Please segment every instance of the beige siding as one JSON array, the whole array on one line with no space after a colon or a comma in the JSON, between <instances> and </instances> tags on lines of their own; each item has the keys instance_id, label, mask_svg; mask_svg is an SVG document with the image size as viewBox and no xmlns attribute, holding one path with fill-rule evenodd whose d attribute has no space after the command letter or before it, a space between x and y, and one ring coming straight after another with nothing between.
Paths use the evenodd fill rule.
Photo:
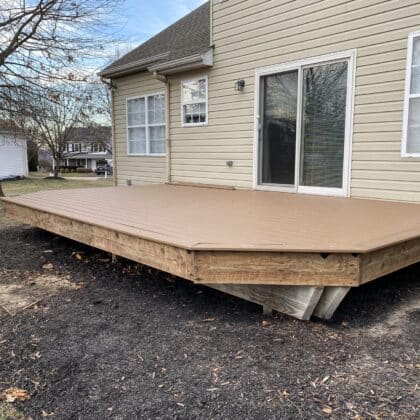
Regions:
<instances>
[{"instance_id":1,"label":"beige siding","mask_svg":"<svg viewBox=\"0 0 420 420\"><path fill-rule=\"evenodd\" d=\"M420 159L405 160L400 157L407 40L409 33L420 29L420 0L294 0L227 0L213 3L213 21L214 65L210 70L170 78L171 88L170 108L171 126L171 174L174 181L207 183L252 188L255 69L321 55L353 49L357 51L354 118L352 152L351 195L355 197L374 198L420 202ZM117 125L118 182L123 184L128 177L141 181L162 182L165 172L163 159L149 158L131 158L126 155L124 96L159 90L159 83L144 73L120 80L116 117ZM209 76L209 122L207 126L182 128L181 120L180 80L205 74ZM239 79L246 79L245 92L234 92L234 82ZM226 166L229 159L234 162L233 167Z\"/></svg>"},{"instance_id":2,"label":"beige siding","mask_svg":"<svg viewBox=\"0 0 420 420\"><path fill-rule=\"evenodd\" d=\"M352 49L357 49L351 196L414 201L420 201L420 160L403 160L400 155L407 37L409 33L420 29L420 0L414 0L327 0L320 2L316 0L230 0L220 3L215 1L213 11L214 67L207 73L209 77L209 125L205 127L181 128L180 77L172 79L171 117L172 121L172 174L174 181L203 182L251 188L253 167L254 81L255 69L305 58ZM244 93L234 92L234 81L245 78L246 86ZM226 164L226 160L234 160L234 166L230 169Z\"/></svg>"},{"instance_id":3,"label":"beige siding","mask_svg":"<svg viewBox=\"0 0 420 420\"><path fill-rule=\"evenodd\" d=\"M140 156L128 156L127 151L126 103L126 98L131 97L160 92L164 92L164 84L153 78L151 74L145 72L138 74L113 80L117 87L114 96L114 112L115 134L116 149L114 155L118 185L125 185L127 180L131 180L133 184L154 183L166 182L166 157Z\"/></svg>"}]
</instances>

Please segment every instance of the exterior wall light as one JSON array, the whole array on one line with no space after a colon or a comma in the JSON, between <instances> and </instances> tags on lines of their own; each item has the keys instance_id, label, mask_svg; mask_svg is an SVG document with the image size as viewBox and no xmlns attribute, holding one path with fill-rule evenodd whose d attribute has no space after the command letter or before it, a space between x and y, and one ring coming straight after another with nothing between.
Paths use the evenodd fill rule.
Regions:
<instances>
[{"instance_id":1,"label":"exterior wall light","mask_svg":"<svg viewBox=\"0 0 420 420\"><path fill-rule=\"evenodd\" d=\"M239 92L242 92L244 90L245 84L245 80L241 79L242 80L237 80L235 83L235 90Z\"/></svg>"}]
</instances>

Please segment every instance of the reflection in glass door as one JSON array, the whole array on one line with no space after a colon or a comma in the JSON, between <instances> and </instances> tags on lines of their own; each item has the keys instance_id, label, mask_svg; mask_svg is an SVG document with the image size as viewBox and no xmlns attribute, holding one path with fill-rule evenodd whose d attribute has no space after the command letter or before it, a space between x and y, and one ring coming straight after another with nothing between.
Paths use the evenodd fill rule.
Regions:
<instances>
[{"instance_id":1,"label":"reflection in glass door","mask_svg":"<svg viewBox=\"0 0 420 420\"><path fill-rule=\"evenodd\" d=\"M261 182L268 184L294 185L295 181L296 128L297 114L297 103L298 69L290 72L266 76L262 78L262 93L263 105L261 126L262 132L261 157L262 161L261 168Z\"/></svg>"},{"instance_id":2,"label":"reflection in glass door","mask_svg":"<svg viewBox=\"0 0 420 420\"><path fill-rule=\"evenodd\" d=\"M347 110L348 106L348 75L349 60L298 67L284 72L265 75L260 78L260 109L259 136L259 174L258 181L260 185L284 187L297 192L344 191Z\"/></svg>"}]
</instances>

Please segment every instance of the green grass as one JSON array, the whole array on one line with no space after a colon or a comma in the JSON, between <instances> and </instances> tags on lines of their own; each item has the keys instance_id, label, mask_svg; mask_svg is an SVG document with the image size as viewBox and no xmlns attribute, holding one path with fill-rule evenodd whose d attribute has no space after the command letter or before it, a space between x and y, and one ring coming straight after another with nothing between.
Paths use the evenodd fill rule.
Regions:
<instances>
[{"instance_id":1,"label":"green grass","mask_svg":"<svg viewBox=\"0 0 420 420\"><path fill-rule=\"evenodd\" d=\"M14 196L45 190L69 189L76 188L108 187L112 185L112 178L95 180L90 181L85 180L61 179L44 179L40 178L34 179L30 178L16 181L6 181L2 182L3 191L6 196Z\"/></svg>"},{"instance_id":2,"label":"green grass","mask_svg":"<svg viewBox=\"0 0 420 420\"><path fill-rule=\"evenodd\" d=\"M112 177L107 179L91 180L56 179L44 179L40 178L34 179L27 179L12 181L3 181L2 186L5 196L16 196L35 192L45 190L72 189L77 188L109 187L113 185ZM1 201L0 204L0 229L13 225L16 223L5 217L2 208Z\"/></svg>"},{"instance_id":3,"label":"green grass","mask_svg":"<svg viewBox=\"0 0 420 420\"><path fill-rule=\"evenodd\" d=\"M69 177L90 177L95 178L99 177L95 172L85 173L80 173L74 172L66 173L68 172L64 173L59 173L59 176L64 178ZM44 178L50 175L48 174L50 173L40 172L30 172L28 177L35 178Z\"/></svg>"}]
</instances>

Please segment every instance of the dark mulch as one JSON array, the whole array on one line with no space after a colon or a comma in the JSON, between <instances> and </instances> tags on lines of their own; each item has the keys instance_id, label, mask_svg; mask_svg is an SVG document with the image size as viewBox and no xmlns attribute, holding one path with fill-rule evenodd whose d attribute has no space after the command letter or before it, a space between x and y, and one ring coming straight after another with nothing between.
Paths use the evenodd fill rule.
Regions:
<instances>
[{"instance_id":1,"label":"dark mulch","mask_svg":"<svg viewBox=\"0 0 420 420\"><path fill-rule=\"evenodd\" d=\"M42 272L42 265L51 261L54 274L68 276L85 287L74 291L66 291L12 318L0 312L0 390L13 386L28 390L32 396L29 401L14 404L18 410L35 419L53 413L52 418L68 419L201 418L255 419L278 418L367 418L372 417L419 418L417 381L420 367L418 359L420 314L419 265L350 292L332 322L303 322L281 315L266 320L257 306L126 261L112 265L106 254L33 228L13 226L0 231L0 276ZM75 259L74 251L85 251L83 260Z\"/></svg>"}]
</instances>

